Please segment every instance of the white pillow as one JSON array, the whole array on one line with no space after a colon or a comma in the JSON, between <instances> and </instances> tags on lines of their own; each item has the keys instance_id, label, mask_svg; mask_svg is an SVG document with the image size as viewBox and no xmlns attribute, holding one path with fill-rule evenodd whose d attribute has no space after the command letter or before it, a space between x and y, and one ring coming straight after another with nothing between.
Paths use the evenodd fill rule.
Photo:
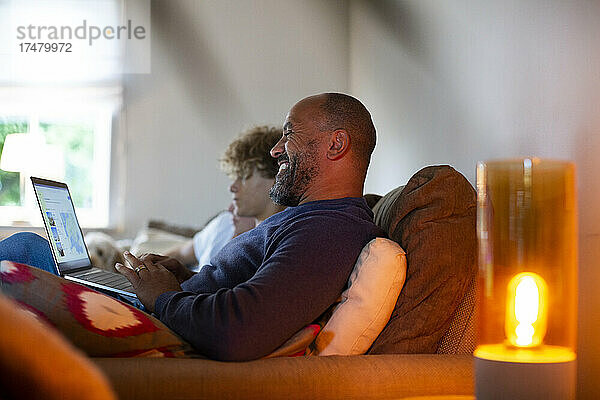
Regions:
<instances>
[{"instance_id":1,"label":"white pillow","mask_svg":"<svg viewBox=\"0 0 600 400\"><path fill-rule=\"evenodd\" d=\"M369 348L388 322L405 280L406 274L406 258L404 250L396 242L383 238L377 238L370 241L362 250L349 279L348 288L342 293L341 301L336 307L330 319L314 341L312 355L351 355L364 354Z\"/></svg>"}]
</instances>

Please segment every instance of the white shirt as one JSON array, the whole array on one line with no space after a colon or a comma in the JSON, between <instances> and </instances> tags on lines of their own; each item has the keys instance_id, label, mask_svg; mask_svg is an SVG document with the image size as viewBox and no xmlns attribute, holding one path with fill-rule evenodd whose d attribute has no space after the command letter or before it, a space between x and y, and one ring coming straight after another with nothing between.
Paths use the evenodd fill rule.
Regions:
<instances>
[{"instance_id":1,"label":"white shirt","mask_svg":"<svg viewBox=\"0 0 600 400\"><path fill-rule=\"evenodd\" d=\"M194 253L198 261L198 265L192 268L192 272L198 272L202 266L209 264L212 258L228 241L232 239L234 232L233 214L228 211L223 211L214 218L200 231L195 234L193 238L193 243Z\"/></svg>"}]
</instances>

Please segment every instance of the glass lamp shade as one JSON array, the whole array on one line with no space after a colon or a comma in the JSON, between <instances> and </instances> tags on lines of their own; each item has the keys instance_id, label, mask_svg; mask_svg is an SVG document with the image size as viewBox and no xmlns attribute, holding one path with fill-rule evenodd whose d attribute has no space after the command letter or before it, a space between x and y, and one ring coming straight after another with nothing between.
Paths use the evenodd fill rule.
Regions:
<instances>
[{"instance_id":1,"label":"glass lamp shade","mask_svg":"<svg viewBox=\"0 0 600 400\"><path fill-rule=\"evenodd\" d=\"M557 363L573 361L576 357L577 255L577 218L574 165L567 162L531 158L480 163L477 168L479 259L478 336L475 356L481 359L522 363Z\"/></svg>"}]
</instances>

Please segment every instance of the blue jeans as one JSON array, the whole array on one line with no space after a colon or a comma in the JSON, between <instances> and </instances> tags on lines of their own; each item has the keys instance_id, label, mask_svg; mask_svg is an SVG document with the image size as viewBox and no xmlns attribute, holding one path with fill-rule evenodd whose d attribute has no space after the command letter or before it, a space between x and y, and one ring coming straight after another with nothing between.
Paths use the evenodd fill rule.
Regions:
<instances>
[{"instance_id":1,"label":"blue jeans","mask_svg":"<svg viewBox=\"0 0 600 400\"><path fill-rule=\"evenodd\" d=\"M20 232L12 235L0 242L0 260L7 260L29 265L46 271L56 275L59 275L55 264L52 255L49 242L43 237L32 232ZM109 295L143 310L145 309L141 302L136 298L96 289L108 295Z\"/></svg>"},{"instance_id":2,"label":"blue jeans","mask_svg":"<svg viewBox=\"0 0 600 400\"><path fill-rule=\"evenodd\" d=\"M0 260L7 260L29 265L52 273L58 276L58 272L51 253L49 242L44 238L32 232L20 232L12 235L0 242Z\"/></svg>"}]
</instances>

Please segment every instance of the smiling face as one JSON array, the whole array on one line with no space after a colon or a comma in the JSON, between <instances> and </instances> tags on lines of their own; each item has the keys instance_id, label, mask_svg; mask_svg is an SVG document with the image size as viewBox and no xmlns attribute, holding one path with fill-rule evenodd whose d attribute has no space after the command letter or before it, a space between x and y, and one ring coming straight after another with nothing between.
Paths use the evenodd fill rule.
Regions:
<instances>
[{"instance_id":1,"label":"smiling face","mask_svg":"<svg viewBox=\"0 0 600 400\"><path fill-rule=\"evenodd\" d=\"M271 151L271 155L277 159L279 166L279 170L275 178L275 183L269 193L272 200L277 204L288 206L296 206L301 203L307 190L314 182L320 171L319 156L319 149L321 141L319 139L319 130L314 119L319 111L317 99L302 100L292 108L286 118L283 129L283 136Z\"/></svg>"},{"instance_id":2,"label":"smiling face","mask_svg":"<svg viewBox=\"0 0 600 400\"><path fill-rule=\"evenodd\" d=\"M272 204L268 194L270 189L274 182L274 178L265 178L260 173L255 170L250 177L246 178L238 177L230 186L230 191L232 195L234 210L235 214L242 217L252 217L262 221L272 214L271 208Z\"/></svg>"}]
</instances>

